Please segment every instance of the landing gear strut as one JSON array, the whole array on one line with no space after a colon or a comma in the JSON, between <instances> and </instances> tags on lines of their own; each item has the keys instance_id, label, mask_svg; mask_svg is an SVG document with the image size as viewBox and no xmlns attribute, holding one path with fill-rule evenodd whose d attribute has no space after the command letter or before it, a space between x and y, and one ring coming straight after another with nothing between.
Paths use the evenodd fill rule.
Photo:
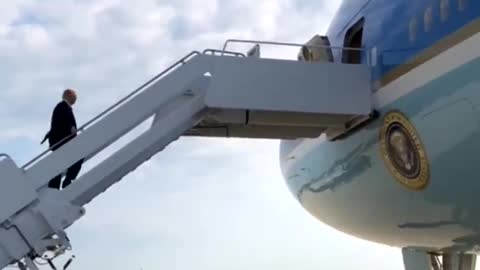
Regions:
<instances>
[{"instance_id":1,"label":"landing gear strut","mask_svg":"<svg viewBox=\"0 0 480 270\"><path fill-rule=\"evenodd\" d=\"M402 250L403 255L403 259L405 267L405 270L475 270L476 262L476 255L474 254L451 253L443 254L436 254L428 253L424 251L419 251L407 249Z\"/></svg>"}]
</instances>

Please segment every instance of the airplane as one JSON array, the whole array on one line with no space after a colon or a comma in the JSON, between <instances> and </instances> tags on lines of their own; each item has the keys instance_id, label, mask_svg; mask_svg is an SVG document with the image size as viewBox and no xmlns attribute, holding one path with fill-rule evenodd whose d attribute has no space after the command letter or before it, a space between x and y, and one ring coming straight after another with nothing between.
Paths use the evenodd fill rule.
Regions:
<instances>
[{"instance_id":1,"label":"airplane","mask_svg":"<svg viewBox=\"0 0 480 270\"><path fill-rule=\"evenodd\" d=\"M260 138L281 139L279 156L282 173L292 194L306 210L325 224L353 236L401 249L406 270L474 270L480 245L480 207L475 206L480 189L476 164L480 150L475 138L479 135L480 97L476 90L480 86L477 74L480 63L480 2L471 0L344 0L325 35L317 35L303 44L246 40L227 40L222 50L210 49L192 52L79 128L79 135L55 151L45 151L23 166L18 166L8 154L0 155L0 267L16 265L21 269L37 270L36 260L44 260L53 266L53 260L72 247L64 230L86 214L84 206L181 136ZM81 159L87 161L147 119L153 116L151 127L81 176L65 190L54 191L45 187L50 179ZM296 60L269 59L261 57L260 48L263 44L298 47L299 52ZM227 45L235 42L255 44L246 54L227 50ZM46 252L55 254L45 257Z\"/></svg>"},{"instance_id":2,"label":"airplane","mask_svg":"<svg viewBox=\"0 0 480 270\"><path fill-rule=\"evenodd\" d=\"M377 59L370 59L359 51L353 52L304 49L298 57L305 61L331 60L349 63L371 62L375 86L372 98L380 117L343 141L328 141L323 134L320 138L282 141L280 151L282 171L290 190L306 210L325 224L356 237L402 249L406 269L474 269L480 243L480 207L476 201L480 192L478 165L480 149L477 139L480 134L479 125L480 80L477 74L480 63L480 1L462 0L344 0L325 37L315 37L310 44L329 44L336 46L366 48Z\"/></svg>"}]
</instances>

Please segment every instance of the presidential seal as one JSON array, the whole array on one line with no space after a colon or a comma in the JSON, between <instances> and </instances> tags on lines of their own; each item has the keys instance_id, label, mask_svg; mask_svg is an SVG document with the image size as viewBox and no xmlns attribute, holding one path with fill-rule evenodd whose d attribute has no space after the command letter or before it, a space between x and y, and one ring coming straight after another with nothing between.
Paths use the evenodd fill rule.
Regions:
<instances>
[{"instance_id":1,"label":"presidential seal","mask_svg":"<svg viewBox=\"0 0 480 270\"><path fill-rule=\"evenodd\" d=\"M381 154L386 166L396 179L404 186L413 190L421 190L426 188L430 177L429 166L425 150L419 137L414 127L403 114L397 111L393 111L385 115L380 133L380 144Z\"/></svg>"}]
</instances>

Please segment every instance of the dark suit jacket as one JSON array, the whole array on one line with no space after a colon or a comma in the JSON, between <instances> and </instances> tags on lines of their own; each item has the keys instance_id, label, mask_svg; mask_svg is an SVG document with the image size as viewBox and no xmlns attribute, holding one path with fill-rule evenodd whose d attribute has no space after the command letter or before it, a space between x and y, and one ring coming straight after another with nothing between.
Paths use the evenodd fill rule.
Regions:
<instances>
[{"instance_id":1,"label":"dark suit jacket","mask_svg":"<svg viewBox=\"0 0 480 270\"><path fill-rule=\"evenodd\" d=\"M55 147L51 150L55 150L57 149L71 139L77 135L72 133L72 127L77 128L76 121L72 109L64 100L56 105L53 111L51 121L51 127L45 138L48 138L50 146L50 148L61 141L63 142ZM62 140L70 136L71 137L63 141Z\"/></svg>"}]
</instances>

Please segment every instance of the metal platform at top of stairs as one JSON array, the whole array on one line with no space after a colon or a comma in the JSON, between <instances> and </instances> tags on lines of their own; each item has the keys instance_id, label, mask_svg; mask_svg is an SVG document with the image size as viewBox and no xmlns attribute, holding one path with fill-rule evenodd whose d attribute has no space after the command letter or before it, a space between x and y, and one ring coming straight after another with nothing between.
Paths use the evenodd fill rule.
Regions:
<instances>
[{"instance_id":1,"label":"metal platform at top of stairs","mask_svg":"<svg viewBox=\"0 0 480 270\"><path fill-rule=\"evenodd\" d=\"M258 49L245 54L227 51L226 47L222 50L206 50L202 53L195 51L190 53L149 81L81 127L76 137L54 152L46 151L22 167L18 167L8 155L0 155L0 267L15 263L26 269L37 269L33 260L48 251L60 254L71 246L64 230L85 214L84 206L94 198L181 136L201 136L287 139L318 137L325 132L331 140L347 134L349 129L372 118L371 83L371 73L369 65L335 63L330 61L314 62L261 58ZM85 173L65 190L59 191L47 189L47 182L81 159L87 161L153 115L154 119L150 128ZM291 43L274 43L281 45L293 46Z\"/></svg>"}]
</instances>

